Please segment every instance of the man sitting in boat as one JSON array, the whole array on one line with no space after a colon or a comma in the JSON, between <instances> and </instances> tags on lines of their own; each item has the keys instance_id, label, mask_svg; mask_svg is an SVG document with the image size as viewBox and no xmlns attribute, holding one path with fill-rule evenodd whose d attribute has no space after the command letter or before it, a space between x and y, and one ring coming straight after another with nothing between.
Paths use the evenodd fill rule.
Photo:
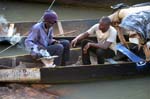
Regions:
<instances>
[{"instance_id":1,"label":"man sitting in boat","mask_svg":"<svg viewBox=\"0 0 150 99\"><path fill-rule=\"evenodd\" d=\"M43 21L34 25L30 31L28 36L26 40L25 39L25 44L27 48L31 50L31 55L35 58L37 58L54 55L58 56L59 57L54 60L54 63L56 66L65 65L67 60L69 60L70 50L70 42L67 40L60 40L60 41L53 39L53 25L57 22L58 18L57 13L51 10L49 10L45 12L43 16Z\"/></svg>"},{"instance_id":2,"label":"man sitting in boat","mask_svg":"<svg viewBox=\"0 0 150 99\"><path fill-rule=\"evenodd\" d=\"M115 28L111 26L111 20L107 17L102 17L99 22L100 23L98 23L94 25L88 30L86 32L82 33L75 38L73 39L71 43L72 47L75 47L77 43L81 41L82 39L82 61L84 65L91 64L90 57L90 52L92 52L96 54L97 58L97 63L100 64L104 64L104 60L107 55L107 57L111 57L115 56L116 51L115 47L116 43L116 40L117 32ZM98 42L91 41L87 39L84 38L86 38L95 33L96 34L97 40Z\"/></svg>"},{"instance_id":3,"label":"man sitting in boat","mask_svg":"<svg viewBox=\"0 0 150 99\"><path fill-rule=\"evenodd\" d=\"M149 53L150 45L150 18L149 14L150 16L150 12L149 10L147 11L143 11L135 13L129 15L124 18L119 26L120 35L123 32L120 30L124 29L128 31L127 32L129 35L129 40L130 44L126 44L126 42L121 40L123 39L122 38L120 39L123 44L128 46L131 51L134 52L134 53L142 58L146 59L148 62L150 59L150 51ZM123 59L123 56L122 57Z\"/></svg>"}]
</instances>

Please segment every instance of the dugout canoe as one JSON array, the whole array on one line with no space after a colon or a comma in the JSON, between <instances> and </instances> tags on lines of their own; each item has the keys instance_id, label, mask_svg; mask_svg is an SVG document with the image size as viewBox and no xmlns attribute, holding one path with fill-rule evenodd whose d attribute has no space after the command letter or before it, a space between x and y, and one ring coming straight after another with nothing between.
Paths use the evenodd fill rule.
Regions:
<instances>
[{"instance_id":1,"label":"dugout canoe","mask_svg":"<svg viewBox=\"0 0 150 99\"><path fill-rule=\"evenodd\" d=\"M120 79L134 77L139 77L148 76L150 73L150 63L148 63L144 66L143 67L139 66L135 63L131 62L125 62L111 63L92 65L85 65L75 64L80 54L76 49L76 52L72 52L72 53L76 53L71 56L70 64L69 61L67 66L57 66L54 68L43 68L43 66L44 66L42 62L38 60L34 60L30 55L24 55L5 57L1 57L0 60L0 65L2 69L0 69L0 82L11 83L37 83L57 84L68 83L74 83L85 82L101 80Z\"/></svg>"},{"instance_id":2,"label":"dugout canoe","mask_svg":"<svg viewBox=\"0 0 150 99\"><path fill-rule=\"evenodd\" d=\"M149 66L150 68L150 63L148 63L144 66L143 67L139 67L136 63L130 62L119 62L115 64L111 63L106 64L90 65L83 65L75 64L77 61L79 56L81 56L81 51L79 50L73 50L71 54L71 59L67 64L69 65L65 66L58 66L54 68L42 68L43 64L41 62L33 60L30 55L17 56L5 57L1 57L0 60L0 64L1 68L8 67L7 69L1 69L0 72L0 82L7 82L26 83L68 83L83 82L99 80L116 78L120 78L138 76L142 76L149 75L150 71ZM71 22L65 21L63 22L69 25L63 25L63 30L67 30L66 31L78 28L81 34L81 31L84 31L92 25L91 23L95 24L98 20L93 21L89 20L85 21L85 25L81 24L81 21L77 20L79 21ZM56 37L56 39L63 39L61 38L67 39L71 41L74 37L69 37L65 36L63 37ZM19 65L21 67L25 66L25 68L13 68ZM25 25L23 23L22 25L23 25L22 29L18 29L17 31L22 30ZM96 40L95 37L91 37L92 39ZM22 26L21 25L22 24L18 25L18 26ZM24 37L22 41L24 41ZM74 24L77 23L79 24ZM73 64L75 65L70 65Z\"/></svg>"},{"instance_id":3,"label":"dugout canoe","mask_svg":"<svg viewBox=\"0 0 150 99\"><path fill-rule=\"evenodd\" d=\"M81 33L82 33L88 30L90 27L99 22L99 19L78 19L74 20L58 20L58 21L54 26L54 37L58 38L62 38L60 37L65 38L70 39L70 40L75 37ZM36 23L38 22L17 22L13 23L9 23L9 30L10 29L11 29L13 28L10 28L12 25L14 30L15 28L16 32L12 35L16 35L14 34L19 33L22 38L25 38L28 34L28 32L32 26ZM8 37L9 34L7 34L3 36L1 34L0 38L0 42L6 41L10 42L8 41L10 40L12 36ZM124 36L127 38L127 35Z\"/></svg>"},{"instance_id":4,"label":"dugout canoe","mask_svg":"<svg viewBox=\"0 0 150 99\"><path fill-rule=\"evenodd\" d=\"M90 7L88 6L93 7L110 7L110 6L118 3L122 3L131 4L132 5L133 4L147 2L150 0L133 0L135 1L127 0L55 0L55 3L56 4L62 4L76 6L86 6ZM52 1L54 1L54 0L15 0L21 2L22 1L29 2L40 3L44 3L51 4ZM12 0L8 0L10 1Z\"/></svg>"},{"instance_id":5,"label":"dugout canoe","mask_svg":"<svg viewBox=\"0 0 150 99\"><path fill-rule=\"evenodd\" d=\"M74 37L78 35L83 32L84 32L88 29L93 25L97 23L98 23L99 19L79 19L75 20L58 20L58 21L54 26L54 37ZM19 36L26 37L28 34L28 32L35 23L36 23L38 22L33 22L29 21L31 22L21 22L9 23L8 25L8 29L9 27L8 31L13 31L13 30L17 31L15 33L11 32L9 32L6 34L0 36L0 42L5 41L9 41L12 36L18 33L21 35Z\"/></svg>"},{"instance_id":6,"label":"dugout canoe","mask_svg":"<svg viewBox=\"0 0 150 99\"><path fill-rule=\"evenodd\" d=\"M98 20L100 19L77 19L75 20L58 20L58 21L54 26L54 36L76 36L80 33L85 31L89 28L96 23L98 23ZM23 36L27 36L28 34L28 32L32 26L36 23L38 22L16 22L14 23L9 23L9 26L14 25L13 28L16 29L16 33L20 33L22 37Z\"/></svg>"}]
</instances>

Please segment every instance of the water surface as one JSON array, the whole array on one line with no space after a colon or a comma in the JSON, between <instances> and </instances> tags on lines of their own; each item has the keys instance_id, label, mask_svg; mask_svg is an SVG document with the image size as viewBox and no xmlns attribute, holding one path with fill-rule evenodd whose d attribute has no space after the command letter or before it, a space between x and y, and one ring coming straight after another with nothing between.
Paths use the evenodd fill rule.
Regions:
<instances>
[{"instance_id":1,"label":"water surface","mask_svg":"<svg viewBox=\"0 0 150 99\"><path fill-rule=\"evenodd\" d=\"M10 2L2 1L4 2L0 2L0 14L5 16L10 22L21 21L38 21L41 17L45 10L47 10L49 8L50 4L46 4L24 3L14 2ZM52 7L52 9L56 11L59 17L59 20L64 20L81 19L88 19L99 18L103 16L103 15L107 15L111 13L111 9L107 8L100 8L84 7L74 6L74 7L69 5L65 6L57 5L54 4Z\"/></svg>"}]
</instances>

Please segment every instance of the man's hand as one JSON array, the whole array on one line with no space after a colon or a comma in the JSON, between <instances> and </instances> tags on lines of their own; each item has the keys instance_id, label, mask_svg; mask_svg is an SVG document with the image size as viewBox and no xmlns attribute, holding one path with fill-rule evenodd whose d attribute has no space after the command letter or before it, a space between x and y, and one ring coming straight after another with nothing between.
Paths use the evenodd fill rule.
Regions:
<instances>
[{"instance_id":1,"label":"man's hand","mask_svg":"<svg viewBox=\"0 0 150 99\"><path fill-rule=\"evenodd\" d=\"M55 44L59 44L60 42L60 41L53 39L52 43L50 44L54 45Z\"/></svg>"},{"instance_id":2,"label":"man's hand","mask_svg":"<svg viewBox=\"0 0 150 99\"><path fill-rule=\"evenodd\" d=\"M88 43L84 46L83 51L84 52L82 53L87 54L87 50L90 48L91 44L92 43Z\"/></svg>"},{"instance_id":3,"label":"man's hand","mask_svg":"<svg viewBox=\"0 0 150 99\"><path fill-rule=\"evenodd\" d=\"M42 50L40 49L46 50L46 48L44 46L40 45L38 45L38 50Z\"/></svg>"},{"instance_id":4,"label":"man's hand","mask_svg":"<svg viewBox=\"0 0 150 99\"><path fill-rule=\"evenodd\" d=\"M71 43L71 47L75 47L77 43L78 39L76 38L72 40Z\"/></svg>"}]
</instances>

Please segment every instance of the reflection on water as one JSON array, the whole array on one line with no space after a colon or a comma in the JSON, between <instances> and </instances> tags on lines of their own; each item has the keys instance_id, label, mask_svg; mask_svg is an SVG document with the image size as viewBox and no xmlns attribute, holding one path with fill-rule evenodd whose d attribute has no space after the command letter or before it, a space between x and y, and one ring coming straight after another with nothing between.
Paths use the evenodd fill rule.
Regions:
<instances>
[{"instance_id":1,"label":"reflection on water","mask_svg":"<svg viewBox=\"0 0 150 99\"><path fill-rule=\"evenodd\" d=\"M49 89L51 90L55 93L61 96L61 98L59 99L149 99L150 95L150 78L146 76L146 78L133 79L123 80L107 81L88 83L76 84L58 85L54 85ZM39 20L44 11L48 8L50 4L38 4L11 2L6 2L8 0L4 0L6 1L4 2L0 2L0 14L4 15L10 22L21 21L35 21ZM110 9L98 8L73 7L56 5L54 4L53 8L58 14L59 15L59 19L63 20L78 19L83 19L100 18L101 16L110 14L111 10ZM5 52L0 54L0 56L13 55L22 54L26 54L27 52L19 48L11 47L13 48L9 49ZM8 47L9 46L2 46L1 45L0 50L2 50ZM64 75L59 75L62 76Z\"/></svg>"}]
</instances>

